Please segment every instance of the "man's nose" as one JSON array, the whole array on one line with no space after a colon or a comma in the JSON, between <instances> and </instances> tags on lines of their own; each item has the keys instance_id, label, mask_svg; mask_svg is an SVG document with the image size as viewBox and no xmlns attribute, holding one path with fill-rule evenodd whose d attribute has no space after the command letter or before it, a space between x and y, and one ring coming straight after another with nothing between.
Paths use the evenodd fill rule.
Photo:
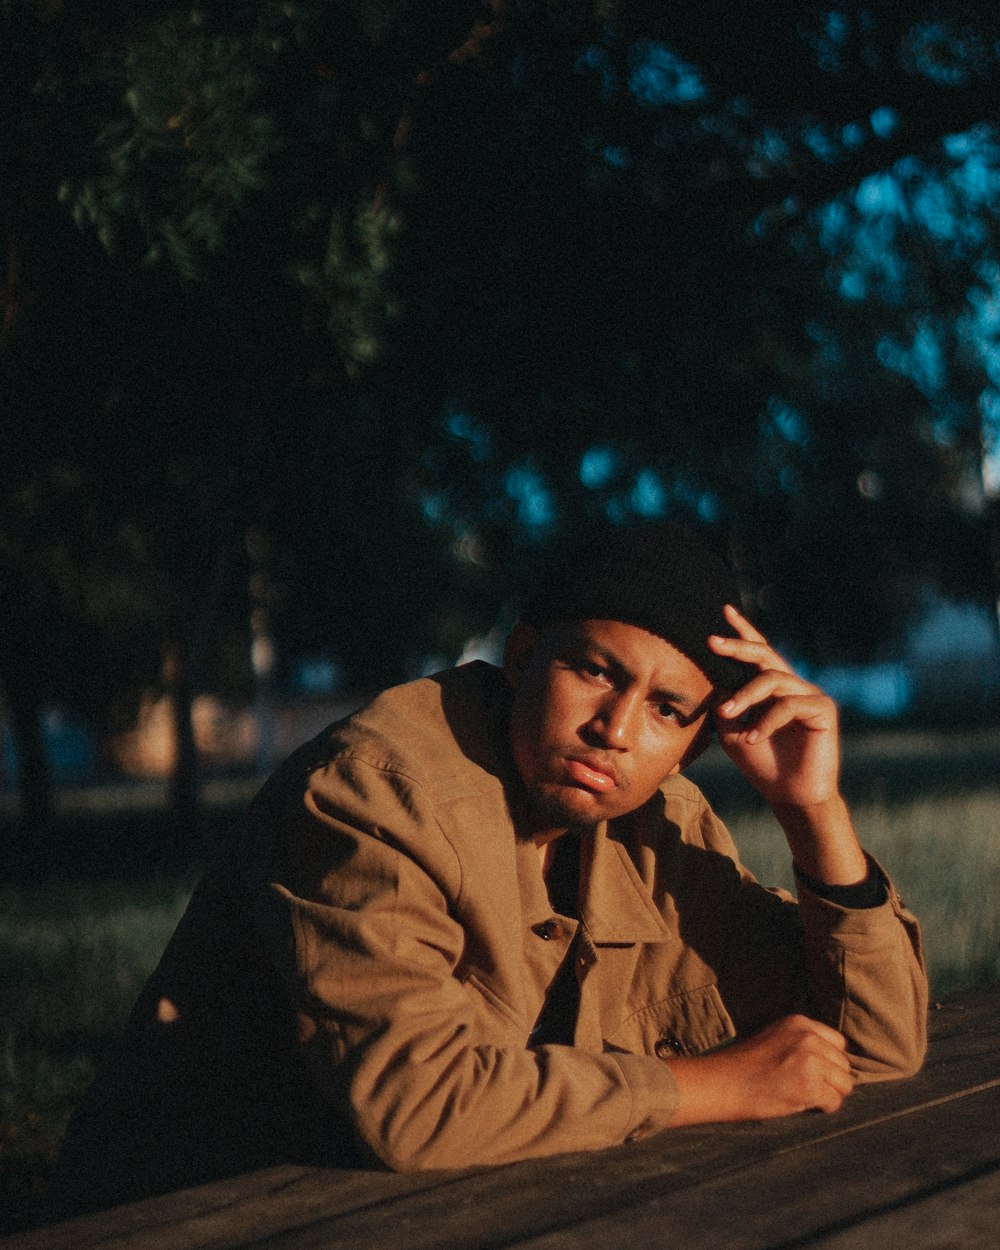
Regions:
<instances>
[{"instance_id":1,"label":"man's nose","mask_svg":"<svg viewBox=\"0 0 1000 1250\"><path fill-rule=\"evenodd\" d=\"M638 700L634 696L620 692L611 692L604 700L594 720L594 727L602 739L608 746L621 750L628 750L632 744L636 716L638 709Z\"/></svg>"}]
</instances>

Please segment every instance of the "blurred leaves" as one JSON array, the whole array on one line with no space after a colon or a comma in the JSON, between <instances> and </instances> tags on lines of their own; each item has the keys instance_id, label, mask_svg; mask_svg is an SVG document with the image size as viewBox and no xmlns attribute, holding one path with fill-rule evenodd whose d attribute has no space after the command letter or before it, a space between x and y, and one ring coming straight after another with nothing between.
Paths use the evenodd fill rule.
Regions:
<instances>
[{"instance_id":1,"label":"blurred leaves","mask_svg":"<svg viewBox=\"0 0 1000 1250\"><path fill-rule=\"evenodd\" d=\"M1 28L13 54L2 98L3 401L14 431L3 478L5 559L43 579L65 612L114 639L121 585L134 585L134 621L163 641L199 622L201 681L213 681L247 624L247 532L267 534L273 625L285 656L332 651L354 680L381 681L413 671L430 651L449 657L505 613L550 543L609 519L672 514L705 531L738 561L756 614L808 654L876 655L918 610L926 586L985 601L997 592L989 548L998 509L982 469L996 438L999 138L995 123L1000 19L986 3L770 4L766 9L624 0L370 0L346 7L305 0L141 5L0 0ZM52 545L32 546L16 511L33 490L51 511ZM74 516L52 491L64 465L75 473Z\"/></svg>"}]
</instances>

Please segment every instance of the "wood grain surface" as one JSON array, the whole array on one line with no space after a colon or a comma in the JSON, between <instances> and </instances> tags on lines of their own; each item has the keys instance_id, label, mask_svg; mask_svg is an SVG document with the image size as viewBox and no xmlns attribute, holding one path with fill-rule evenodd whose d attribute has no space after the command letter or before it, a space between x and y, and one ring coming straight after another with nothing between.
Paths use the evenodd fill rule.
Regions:
<instances>
[{"instance_id":1,"label":"wood grain surface","mask_svg":"<svg viewBox=\"0 0 1000 1250\"><path fill-rule=\"evenodd\" d=\"M863 1086L833 1115L810 1114L764 1124L676 1129L621 1148L484 1169L409 1175L286 1166L191 1189L8 1238L3 1250L397 1250L646 1250L660 1246L678 1250L784 1250L815 1245L823 1250L917 1250L955 1246L970 1250L1000 1245L1000 986L949 997L931 1008L931 1051L922 1074L909 1081Z\"/></svg>"}]
</instances>

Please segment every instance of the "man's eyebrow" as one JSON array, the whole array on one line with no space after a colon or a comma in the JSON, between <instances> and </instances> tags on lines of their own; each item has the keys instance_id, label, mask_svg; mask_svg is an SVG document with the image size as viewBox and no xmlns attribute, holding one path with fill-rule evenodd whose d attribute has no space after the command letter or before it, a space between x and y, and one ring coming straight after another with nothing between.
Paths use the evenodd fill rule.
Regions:
<instances>
[{"instance_id":1,"label":"man's eyebrow","mask_svg":"<svg viewBox=\"0 0 1000 1250\"><path fill-rule=\"evenodd\" d=\"M651 692L651 698L655 701L672 704L684 710L696 709L696 705L693 699L682 693L664 689L656 689Z\"/></svg>"},{"instance_id":2,"label":"man's eyebrow","mask_svg":"<svg viewBox=\"0 0 1000 1250\"><path fill-rule=\"evenodd\" d=\"M608 668L614 671L622 677L631 681L635 680L635 675L631 668L616 654L605 646L589 639L581 638L581 643L584 649L602 660Z\"/></svg>"}]
</instances>

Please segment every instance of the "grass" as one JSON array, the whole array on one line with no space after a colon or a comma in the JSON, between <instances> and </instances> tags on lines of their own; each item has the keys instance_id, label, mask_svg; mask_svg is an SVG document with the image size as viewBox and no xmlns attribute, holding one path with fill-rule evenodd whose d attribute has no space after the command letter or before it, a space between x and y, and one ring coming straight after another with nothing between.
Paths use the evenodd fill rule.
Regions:
<instances>
[{"instance_id":1,"label":"grass","mask_svg":"<svg viewBox=\"0 0 1000 1250\"><path fill-rule=\"evenodd\" d=\"M846 740L843 781L860 839L890 872L906 903L920 918L932 992L938 994L1000 980L1000 732L982 731L950 734L898 733L872 734ZM793 890L791 867L784 841L768 811L717 755L698 766L696 778L730 827L745 862L761 881Z\"/></svg>"},{"instance_id":2,"label":"grass","mask_svg":"<svg viewBox=\"0 0 1000 1250\"><path fill-rule=\"evenodd\" d=\"M198 873L198 856L170 844L166 820L154 803L123 808L109 792L106 802L92 793L66 806L52 845L8 863L10 885L0 885L0 1236L44 1220L46 1183L69 1115L116 1039L123 1018L171 934ZM921 918L934 993L1000 980L1000 733L869 736L847 742L843 782L863 841L891 872L910 906ZM694 776L731 828L746 862L763 882L792 886L787 850L774 822L727 762L711 754L697 765ZM232 809L217 808L206 840L210 843L233 821ZM58 879L38 866L43 861L60 865ZM239 803L244 793L223 800Z\"/></svg>"},{"instance_id":3,"label":"grass","mask_svg":"<svg viewBox=\"0 0 1000 1250\"><path fill-rule=\"evenodd\" d=\"M938 797L890 807L880 802L854 806L855 822L865 846L889 869L906 903L920 917L927 964L934 994L1000 979L1000 787L996 791ZM773 823L765 814L741 814L732 823L732 831L747 864L762 881L792 889L790 864L782 842L775 839Z\"/></svg>"},{"instance_id":4,"label":"grass","mask_svg":"<svg viewBox=\"0 0 1000 1250\"><path fill-rule=\"evenodd\" d=\"M191 892L191 875L150 881L48 883L0 887L0 1213L0 1234L29 1223L44 1210L46 1183L70 1114L114 1044L124 1018L170 936Z\"/></svg>"},{"instance_id":5,"label":"grass","mask_svg":"<svg viewBox=\"0 0 1000 1250\"><path fill-rule=\"evenodd\" d=\"M0 1236L43 1222L48 1179L70 1116L103 1061L112 1052L125 1017L177 924L210 847L232 823L234 813L217 809L207 821L202 838L188 846L178 844L161 806L150 806L146 791L137 791L131 804L122 804L122 791L109 791L98 803L94 791L65 800L53 835L42 846L19 844L10 818L0 821L0 840L8 843L0 894Z\"/></svg>"}]
</instances>

